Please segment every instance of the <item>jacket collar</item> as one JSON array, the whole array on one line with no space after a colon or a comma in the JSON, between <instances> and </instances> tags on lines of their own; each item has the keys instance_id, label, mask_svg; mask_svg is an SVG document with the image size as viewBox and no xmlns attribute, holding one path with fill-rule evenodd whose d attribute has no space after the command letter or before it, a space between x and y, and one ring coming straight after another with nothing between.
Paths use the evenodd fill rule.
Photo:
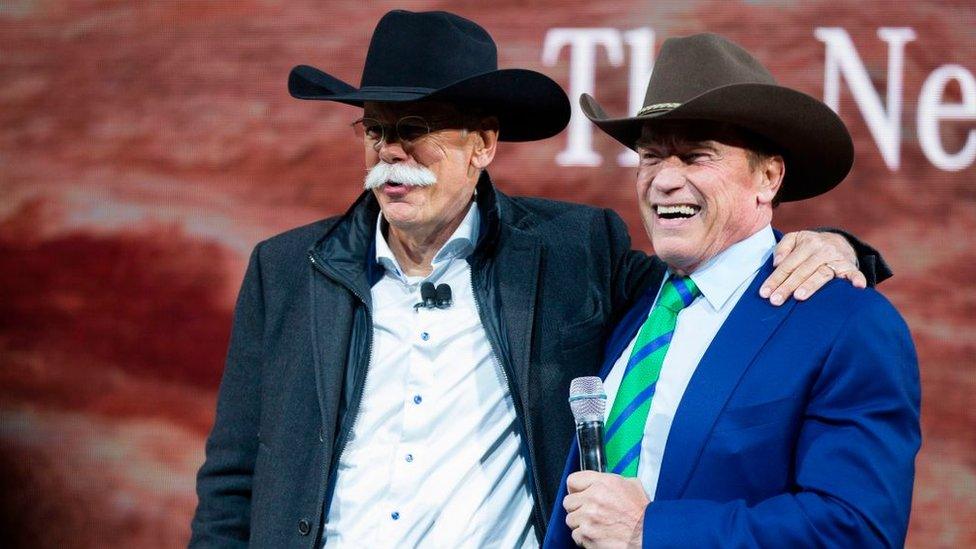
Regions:
<instances>
[{"instance_id":1,"label":"jacket collar","mask_svg":"<svg viewBox=\"0 0 976 549\"><path fill-rule=\"evenodd\" d=\"M334 277L348 286L368 302L370 288L383 276L383 267L376 262L375 233L380 209L379 204L372 192L364 191L339 220L328 228L324 234L309 248L308 253ZM470 260L487 258L493 255L500 231L502 205L509 202L509 198L496 190L487 171L483 171L476 186L476 200L480 219L477 244Z\"/></svg>"},{"instance_id":2,"label":"jacket collar","mask_svg":"<svg viewBox=\"0 0 976 549\"><path fill-rule=\"evenodd\" d=\"M381 213L378 217L374 236L375 260L384 268L385 272L404 284L410 284L410 280L426 280L435 283L455 260L465 260L472 252L478 236L477 232L480 227L480 211L472 201L469 205L461 222L452 234L432 259L431 265L432 269L431 273L423 277L410 277L404 273L397 259L388 242L389 235L388 224Z\"/></svg>"}]
</instances>

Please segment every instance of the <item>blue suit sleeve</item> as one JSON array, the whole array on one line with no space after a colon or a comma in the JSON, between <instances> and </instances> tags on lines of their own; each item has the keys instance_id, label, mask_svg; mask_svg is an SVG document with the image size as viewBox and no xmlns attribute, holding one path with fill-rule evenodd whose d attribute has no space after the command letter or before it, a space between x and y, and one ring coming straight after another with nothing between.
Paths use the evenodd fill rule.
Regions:
<instances>
[{"instance_id":1,"label":"blue suit sleeve","mask_svg":"<svg viewBox=\"0 0 976 549\"><path fill-rule=\"evenodd\" d=\"M888 301L874 291L857 292L857 303L825 360L819 377L813 384L795 448L793 484L789 491L759 502L683 500L653 502L645 510L643 540L646 547L901 547L906 536L914 474L914 461L921 439L919 424L920 392L917 359L907 326Z\"/></svg>"},{"instance_id":2,"label":"blue suit sleeve","mask_svg":"<svg viewBox=\"0 0 976 549\"><path fill-rule=\"evenodd\" d=\"M264 320L264 304L259 255L260 245L252 253L237 301L229 349L218 395L216 419L206 445L206 459L198 474L197 481L198 505L192 523L191 547L246 547L250 532L250 516L253 473L258 449L258 436L260 389Z\"/></svg>"}]
</instances>

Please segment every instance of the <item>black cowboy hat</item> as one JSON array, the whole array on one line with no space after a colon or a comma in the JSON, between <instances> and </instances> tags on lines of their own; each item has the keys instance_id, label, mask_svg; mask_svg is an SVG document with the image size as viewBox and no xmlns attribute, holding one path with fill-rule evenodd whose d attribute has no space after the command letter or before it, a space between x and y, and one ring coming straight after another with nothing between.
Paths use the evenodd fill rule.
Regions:
<instances>
[{"instance_id":1,"label":"black cowboy hat","mask_svg":"<svg viewBox=\"0 0 976 549\"><path fill-rule=\"evenodd\" d=\"M780 195L781 201L796 201L822 194L839 184L850 171L853 161L853 144L845 125L829 107L809 95L778 85L770 73L745 50L721 36L707 33L665 40L651 75L643 106L635 117L610 119L592 96L581 95L580 102L584 114L605 132L629 148L634 149L644 126L658 121L693 120L725 122L752 132L773 143L784 156L787 168Z\"/></svg>"},{"instance_id":2,"label":"black cowboy hat","mask_svg":"<svg viewBox=\"0 0 976 549\"><path fill-rule=\"evenodd\" d=\"M476 23L448 12L414 12L395 10L384 15L375 28L367 54L360 87L356 88L311 66L300 65L293 68L289 77L289 91L294 98L333 101L359 106L365 101L386 102L404 102L422 100L439 100L461 105L470 105L499 119L499 139L505 141L532 141L556 135L567 125L571 112L568 98L559 85L542 73L521 69L498 69L496 45L488 33Z\"/></svg>"}]
</instances>

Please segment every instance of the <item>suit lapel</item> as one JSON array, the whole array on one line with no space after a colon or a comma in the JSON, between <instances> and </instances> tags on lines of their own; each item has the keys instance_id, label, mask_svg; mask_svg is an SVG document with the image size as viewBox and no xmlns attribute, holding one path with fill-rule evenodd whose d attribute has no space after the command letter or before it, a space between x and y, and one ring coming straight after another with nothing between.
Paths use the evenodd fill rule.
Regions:
<instances>
[{"instance_id":1,"label":"suit lapel","mask_svg":"<svg viewBox=\"0 0 976 549\"><path fill-rule=\"evenodd\" d=\"M757 294L761 284L772 271L771 258L760 270L751 284L734 308L707 349L690 381L677 410L668 437L655 498L661 500L680 498L699 459L702 450L714 424L740 379L761 349L796 304L791 298L783 306L775 307Z\"/></svg>"}]
</instances>

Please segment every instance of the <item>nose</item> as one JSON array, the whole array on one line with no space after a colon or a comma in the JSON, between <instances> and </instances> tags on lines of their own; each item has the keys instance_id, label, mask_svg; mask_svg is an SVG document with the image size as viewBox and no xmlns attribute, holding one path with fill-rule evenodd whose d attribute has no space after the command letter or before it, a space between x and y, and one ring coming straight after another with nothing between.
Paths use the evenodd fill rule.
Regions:
<instances>
[{"instance_id":1,"label":"nose","mask_svg":"<svg viewBox=\"0 0 976 549\"><path fill-rule=\"evenodd\" d=\"M406 160L408 156L400 140L395 140L391 142L384 139L377 143L378 148L377 151L381 160L387 163L392 164Z\"/></svg>"},{"instance_id":2,"label":"nose","mask_svg":"<svg viewBox=\"0 0 976 549\"><path fill-rule=\"evenodd\" d=\"M661 160L657 171L651 183L653 188L662 193L669 193L682 187L685 183L686 179L684 171L685 165L677 156L671 156Z\"/></svg>"}]
</instances>

